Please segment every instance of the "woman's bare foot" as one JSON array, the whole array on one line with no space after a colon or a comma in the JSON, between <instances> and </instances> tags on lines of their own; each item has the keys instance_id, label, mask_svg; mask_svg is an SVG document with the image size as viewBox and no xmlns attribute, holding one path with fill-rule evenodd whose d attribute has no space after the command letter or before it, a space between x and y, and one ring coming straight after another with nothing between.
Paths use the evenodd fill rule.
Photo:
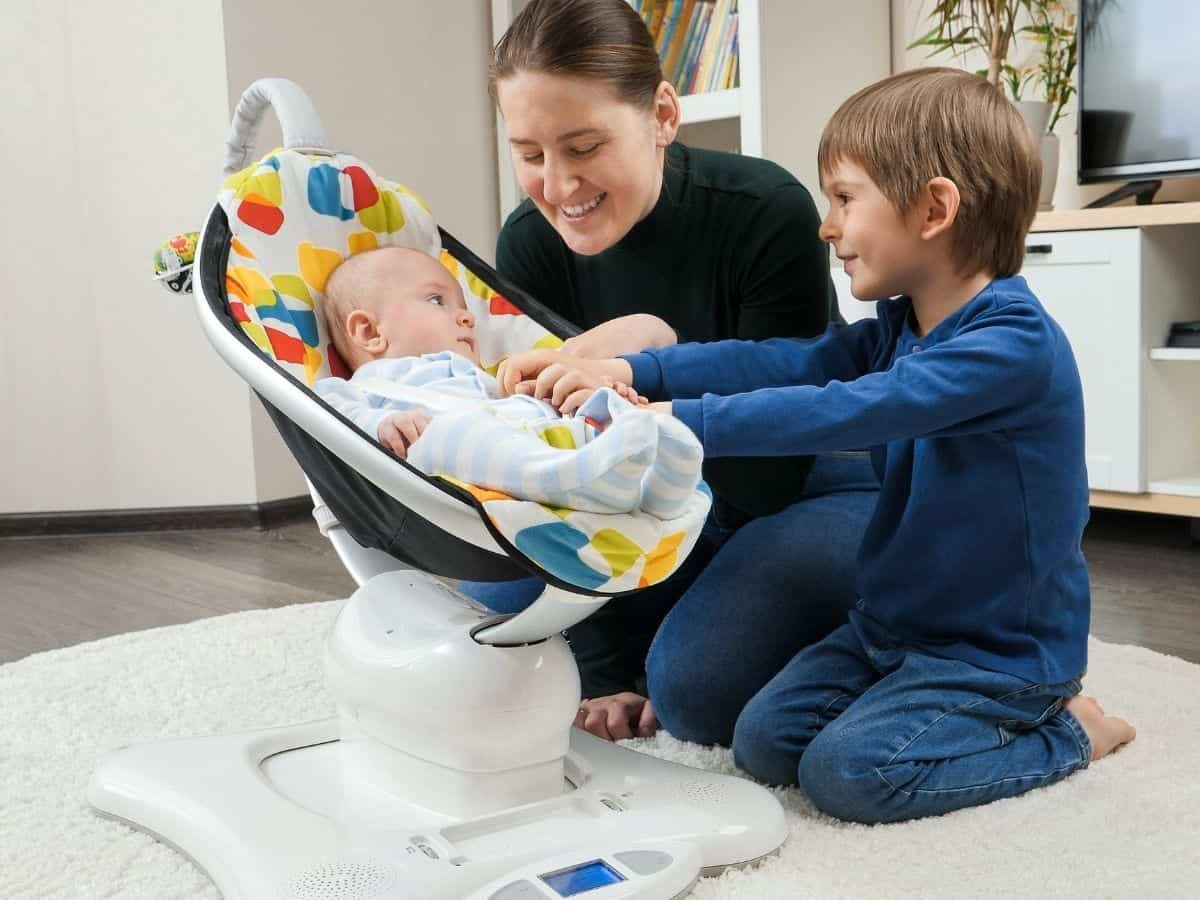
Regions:
<instances>
[{"instance_id":1,"label":"woman's bare foot","mask_svg":"<svg viewBox=\"0 0 1200 900\"><path fill-rule=\"evenodd\" d=\"M1094 761L1108 755L1121 746L1132 741L1136 735L1134 727L1123 719L1113 716L1106 716L1102 707L1094 698L1077 694L1065 703L1064 708L1073 714L1088 735L1092 746L1092 760Z\"/></svg>"}]
</instances>

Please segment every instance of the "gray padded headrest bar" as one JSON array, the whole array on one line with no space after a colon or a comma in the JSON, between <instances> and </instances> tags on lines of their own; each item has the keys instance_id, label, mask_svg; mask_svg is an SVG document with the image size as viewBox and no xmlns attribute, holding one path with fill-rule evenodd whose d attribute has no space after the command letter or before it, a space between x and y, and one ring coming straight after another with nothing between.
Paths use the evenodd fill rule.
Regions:
<instances>
[{"instance_id":1,"label":"gray padded headrest bar","mask_svg":"<svg viewBox=\"0 0 1200 900\"><path fill-rule=\"evenodd\" d=\"M266 78L255 81L242 95L235 110L223 168L224 175L229 175L241 170L250 163L254 151L255 137L265 111L268 107L273 109L281 127L284 148L329 149L323 128L314 106L309 98L299 86L290 80L281 78Z\"/></svg>"}]
</instances>

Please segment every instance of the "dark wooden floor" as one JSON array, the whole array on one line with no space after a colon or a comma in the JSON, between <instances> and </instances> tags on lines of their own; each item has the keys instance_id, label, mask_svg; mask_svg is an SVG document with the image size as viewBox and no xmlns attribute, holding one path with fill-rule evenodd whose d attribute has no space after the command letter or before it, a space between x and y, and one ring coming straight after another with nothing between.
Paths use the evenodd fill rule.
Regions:
<instances>
[{"instance_id":1,"label":"dark wooden floor","mask_svg":"<svg viewBox=\"0 0 1200 900\"><path fill-rule=\"evenodd\" d=\"M0 540L0 662L15 660L29 654L133 630L185 622L221 613L345 597L355 585L309 519L271 530L204 531L86 537ZM1200 663L1200 545L1191 542L1187 520L1096 510L1084 541L1093 583L1093 633L1106 641L1138 644Z\"/></svg>"}]
</instances>

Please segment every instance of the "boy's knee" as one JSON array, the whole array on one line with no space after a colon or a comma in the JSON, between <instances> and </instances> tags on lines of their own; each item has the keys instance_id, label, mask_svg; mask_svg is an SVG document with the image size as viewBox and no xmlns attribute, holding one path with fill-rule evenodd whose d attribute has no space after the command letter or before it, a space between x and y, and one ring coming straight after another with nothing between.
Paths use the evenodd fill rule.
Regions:
<instances>
[{"instance_id":1,"label":"boy's knee","mask_svg":"<svg viewBox=\"0 0 1200 900\"><path fill-rule=\"evenodd\" d=\"M772 785L795 786L798 782L798 765L802 752L796 742L787 740L782 730L779 710L772 704L760 702L755 698L746 707L738 718L734 730L732 744L734 759L737 766L759 780Z\"/></svg>"},{"instance_id":2,"label":"boy's knee","mask_svg":"<svg viewBox=\"0 0 1200 900\"><path fill-rule=\"evenodd\" d=\"M895 807L897 793L882 777L869 749L862 746L862 738L843 733L834 723L815 738L804 753L799 765L799 784L817 809L837 819L872 824L897 819Z\"/></svg>"}]
</instances>

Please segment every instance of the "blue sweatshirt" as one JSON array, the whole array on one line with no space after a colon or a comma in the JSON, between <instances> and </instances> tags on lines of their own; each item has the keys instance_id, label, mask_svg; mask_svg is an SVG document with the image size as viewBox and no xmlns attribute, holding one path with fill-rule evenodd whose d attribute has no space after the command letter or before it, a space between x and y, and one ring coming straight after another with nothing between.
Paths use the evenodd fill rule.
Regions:
<instances>
[{"instance_id":1,"label":"blue sweatshirt","mask_svg":"<svg viewBox=\"0 0 1200 900\"><path fill-rule=\"evenodd\" d=\"M1079 676L1085 669L1090 610L1089 582L1080 544L1088 513L1082 390L1076 364L1066 337L1019 276L994 281L924 337L916 336L908 298L879 302L877 318L829 328L820 338L685 344L630 356L635 388L652 399L671 399L674 414L695 431L708 456L786 456L869 447L882 491L859 554L857 616L866 616L907 646L1043 683L1058 683Z\"/></svg>"}]
</instances>

